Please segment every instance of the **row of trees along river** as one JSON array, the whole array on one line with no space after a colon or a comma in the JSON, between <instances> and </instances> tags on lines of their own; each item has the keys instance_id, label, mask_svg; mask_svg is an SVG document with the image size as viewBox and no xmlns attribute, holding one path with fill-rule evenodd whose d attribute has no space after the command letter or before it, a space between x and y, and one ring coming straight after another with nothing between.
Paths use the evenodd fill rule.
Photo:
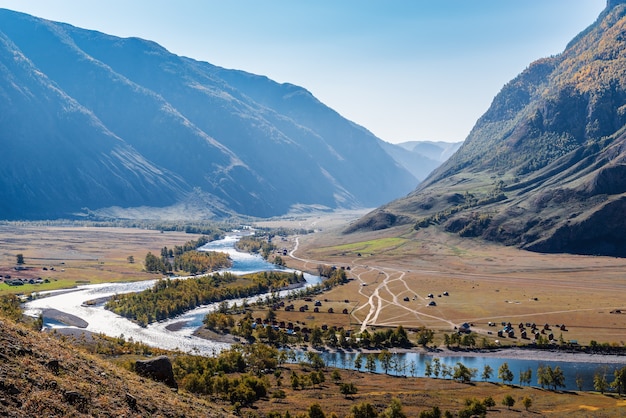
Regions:
<instances>
[{"instance_id":1,"label":"row of trees along river","mask_svg":"<svg viewBox=\"0 0 626 418\"><path fill-rule=\"evenodd\" d=\"M267 271L240 276L228 272L214 273L209 275L184 279L173 279L169 278L158 280L153 287L138 293L116 295L106 303L105 308L117 314L130 319L144 326L153 322L172 318L200 306L226 300L244 298L269 292L275 289L285 288L295 284L305 283L302 273L292 272Z\"/></svg>"},{"instance_id":2,"label":"row of trees along river","mask_svg":"<svg viewBox=\"0 0 626 418\"><path fill-rule=\"evenodd\" d=\"M228 300L248 297L306 282L302 273L292 272L266 271L239 276L226 272L215 272L233 266L227 253L215 251L197 251L196 249L208 243L209 239L203 236L196 240L189 241L182 246L176 246L172 248L163 247L159 258L150 252L145 257L145 269L150 272L162 272L181 271L192 275L213 272L213 274L182 279L167 278L158 280L152 288L136 293L116 295L106 303L105 308L119 315L135 321L142 326L158 321L172 318L203 305ZM274 246L266 241L255 237L246 237L243 246L245 250L255 253L262 251L265 259Z\"/></svg>"}]
</instances>

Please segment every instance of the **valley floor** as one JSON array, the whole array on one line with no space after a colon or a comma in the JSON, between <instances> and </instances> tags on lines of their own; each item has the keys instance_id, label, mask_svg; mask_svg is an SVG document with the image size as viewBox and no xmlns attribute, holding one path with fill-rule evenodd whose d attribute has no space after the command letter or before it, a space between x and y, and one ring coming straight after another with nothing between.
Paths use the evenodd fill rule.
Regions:
<instances>
[{"instance_id":1,"label":"valley floor","mask_svg":"<svg viewBox=\"0 0 626 418\"><path fill-rule=\"evenodd\" d=\"M594 343L624 347L626 339L626 259L562 254L541 254L496 245L473 239L465 239L430 228L416 232L409 226L376 232L343 234L341 228L332 224L322 232L295 237L288 242L290 255L286 263L291 267L313 272L321 265L331 265L346 269L351 280L349 284L334 289L324 297L330 300L351 300L349 327L359 330L369 327L383 326L426 327L444 332L451 332L464 323L472 324L471 330L488 339L506 346L526 345L535 337L530 332L530 324L535 324L542 337L568 344L588 345ZM515 331L514 338L497 337L503 322L512 324ZM324 220L317 218L309 222L323 228ZM526 329L528 338L522 340L520 324ZM301 225L308 226L303 219Z\"/></svg>"}]
</instances>

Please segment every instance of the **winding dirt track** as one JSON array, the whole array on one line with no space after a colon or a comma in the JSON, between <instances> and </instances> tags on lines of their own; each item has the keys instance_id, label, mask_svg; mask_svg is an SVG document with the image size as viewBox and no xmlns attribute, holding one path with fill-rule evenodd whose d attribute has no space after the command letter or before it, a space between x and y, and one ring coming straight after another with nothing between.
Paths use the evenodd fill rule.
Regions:
<instances>
[{"instance_id":1,"label":"winding dirt track","mask_svg":"<svg viewBox=\"0 0 626 418\"><path fill-rule=\"evenodd\" d=\"M621 309L626 312L626 261L612 258L535 254L509 248L496 248L497 252L470 256L438 255L438 259L424 263L425 256L419 254L410 256L418 261L410 263L389 256L380 262L383 257L331 257L327 260L314 260L301 255L300 242L296 237L290 256L309 268L320 265L346 264L350 266L351 290L360 296L350 314L361 330L377 326L427 327L449 332L464 322L473 323L472 330L481 335L495 337L497 328L490 327L488 323L505 321L544 324L568 324L564 338L587 342L593 339L623 344L626 339L626 315L614 315L610 313ZM443 290L450 290L450 297L442 296ZM437 306L427 306L433 299ZM433 298L426 297L431 293L435 294Z\"/></svg>"}]
</instances>

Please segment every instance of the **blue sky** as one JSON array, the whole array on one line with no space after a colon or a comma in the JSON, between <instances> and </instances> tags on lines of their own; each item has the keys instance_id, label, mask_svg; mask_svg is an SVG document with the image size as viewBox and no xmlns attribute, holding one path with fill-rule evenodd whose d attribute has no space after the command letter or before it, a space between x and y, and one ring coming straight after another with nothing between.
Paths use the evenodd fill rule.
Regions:
<instances>
[{"instance_id":1,"label":"blue sky","mask_svg":"<svg viewBox=\"0 0 626 418\"><path fill-rule=\"evenodd\" d=\"M305 87L324 103L388 142L415 140L462 141L503 86L536 59L560 53L574 36L593 23L606 4L606 0L311 0L30 0L0 0L0 7L24 12L29 14L123 37L136 36L158 42L172 52L228 68L236 68Z\"/></svg>"}]
</instances>

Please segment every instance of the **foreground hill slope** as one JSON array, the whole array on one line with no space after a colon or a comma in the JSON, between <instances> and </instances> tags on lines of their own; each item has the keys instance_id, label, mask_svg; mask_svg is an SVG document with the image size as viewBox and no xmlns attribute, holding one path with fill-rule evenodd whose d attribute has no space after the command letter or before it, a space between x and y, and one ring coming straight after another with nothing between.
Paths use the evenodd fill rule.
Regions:
<instances>
[{"instance_id":1,"label":"foreground hill slope","mask_svg":"<svg viewBox=\"0 0 626 418\"><path fill-rule=\"evenodd\" d=\"M595 23L569 43L563 54L534 62L516 78L503 87L488 110L478 121L459 151L433 173L408 197L393 202L370 214L350 229L381 228L401 223L414 223L417 229L438 223L448 231L471 237L478 237L541 252L564 252L626 256L626 221L623 214L626 209L626 74L626 2L612 0Z\"/></svg>"},{"instance_id":2,"label":"foreground hill slope","mask_svg":"<svg viewBox=\"0 0 626 418\"><path fill-rule=\"evenodd\" d=\"M55 416L71 417L88 416L116 417L129 416L189 417L231 417L231 413L200 398L183 393L175 393L167 386L139 376L77 349L69 342L24 328L3 317L0 321L0 366L2 398L0 404L0 415L8 417L32 417Z\"/></svg>"},{"instance_id":3,"label":"foreground hill slope","mask_svg":"<svg viewBox=\"0 0 626 418\"><path fill-rule=\"evenodd\" d=\"M166 206L202 195L215 216L235 213L256 216L280 216L296 205L321 205L329 208L375 206L408 193L417 183L415 178L383 151L374 135L340 116L301 87L273 82L265 77L225 69L172 54L155 43L135 38L124 39L0 9L0 47L4 56L0 66L0 91L5 99L0 104L0 139L6 160L21 162L5 169L1 191L7 206L1 207L0 218L44 217L112 206ZM22 201L22 188L26 188L36 199Z\"/></svg>"}]
</instances>

